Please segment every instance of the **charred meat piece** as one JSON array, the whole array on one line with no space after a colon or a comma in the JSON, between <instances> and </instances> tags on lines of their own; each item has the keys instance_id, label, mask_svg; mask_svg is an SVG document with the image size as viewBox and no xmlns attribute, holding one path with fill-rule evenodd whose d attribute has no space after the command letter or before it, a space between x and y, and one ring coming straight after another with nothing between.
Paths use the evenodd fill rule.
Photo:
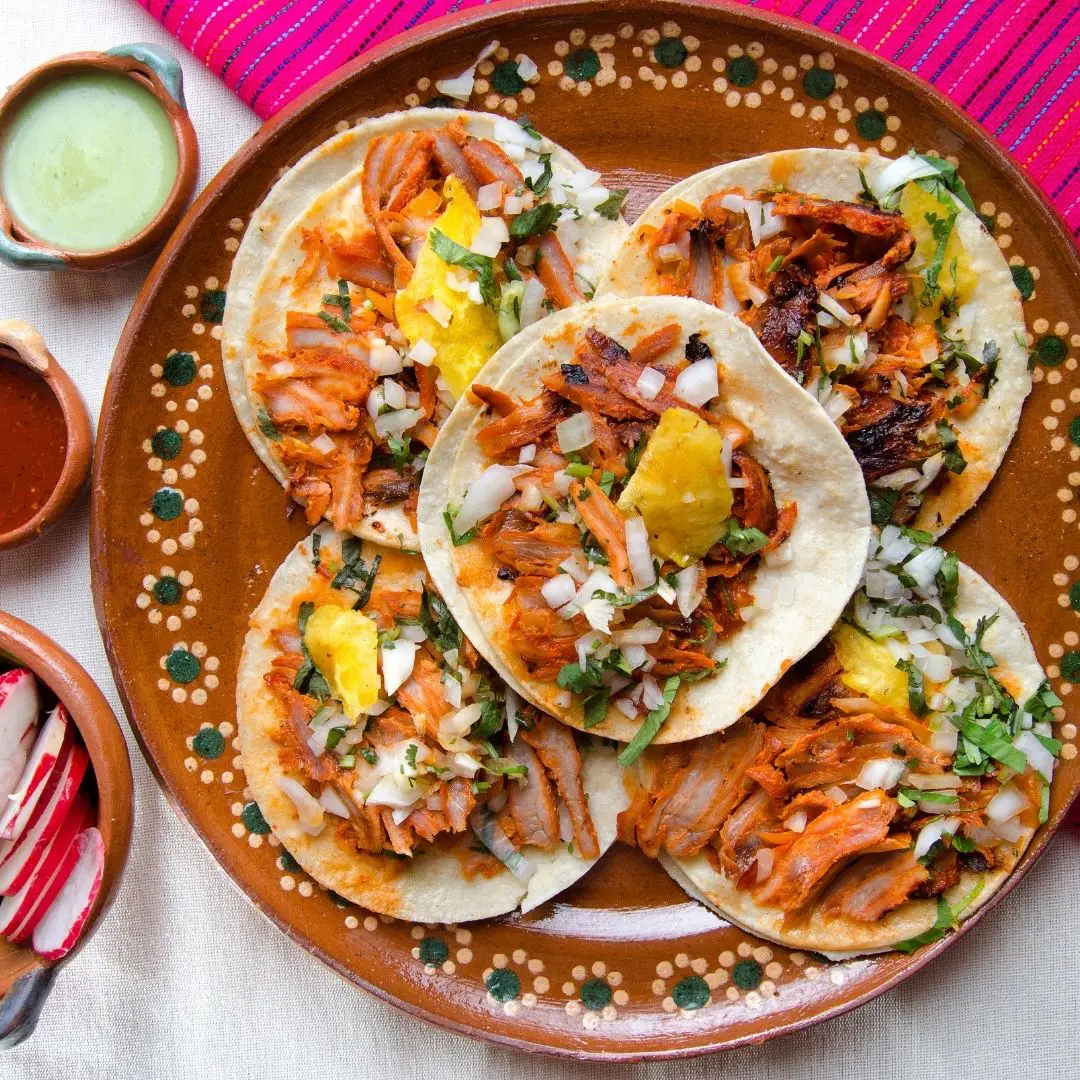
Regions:
<instances>
[{"instance_id":1,"label":"charred meat piece","mask_svg":"<svg viewBox=\"0 0 1080 1080\"><path fill-rule=\"evenodd\" d=\"M930 452L918 439L919 431L931 420L931 406L926 403L905 403L884 395L876 395L847 415L844 433L849 446L857 459L868 483L910 465L920 464L930 456ZM869 417L867 423L860 422Z\"/></svg>"}]
</instances>

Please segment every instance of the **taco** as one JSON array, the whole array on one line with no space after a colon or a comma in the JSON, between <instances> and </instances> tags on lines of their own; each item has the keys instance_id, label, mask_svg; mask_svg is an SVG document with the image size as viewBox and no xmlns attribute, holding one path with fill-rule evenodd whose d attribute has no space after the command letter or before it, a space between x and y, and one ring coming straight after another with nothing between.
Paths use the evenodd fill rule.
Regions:
<instances>
[{"instance_id":1,"label":"taco","mask_svg":"<svg viewBox=\"0 0 1080 1080\"><path fill-rule=\"evenodd\" d=\"M1001 463L1031 385L1021 302L1006 260L974 210L971 198L952 165L930 156L889 159L848 151L809 149L767 154L711 169L676 185L642 213L597 295L689 295L712 303L746 321L779 365L812 393L839 427L862 467L878 527L894 521L940 535L976 502Z\"/></svg>"},{"instance_id":2,"label":"taco","mask_svg":"<svg viewBox=\"0 0 1080 1080\"><path fill-rule=\"evenodd\" d=\"M429 582L420 557L370 545L323 525L290 552L252 616L238 671L237 710L240 744L248 786L270 828L307 873L342 897L381 914L422 922L459 922L532 909L581 878L613 841L617 814L629 801L613 748L598 739L580 737L521 701L478 657Z\"/></svg>"},{"instance_id":3,"label":"taco","mask_svg":"<svg viewBox=\"0 0 1080 1080\"><path fill-rule=\"evenodd\" d=\"M747 717L729 731L639 761L639 789L630 808L620 816L620 837L659 860L692 895L750 932L791 947L834 955L915 948L939 939L994 895L1016 864L1039 824L1047 820L1050 786L1060 745L1053 737L1054 710L1062 703L1051 691L1019 617L985 580L923 534L889 525L873 543L863 584L825 642L781 681Z\"/></svg>"},{"instance_id":4,"label":"taco","mask_svg":"<svg viewBox=\"0 0 1080 1080\"><path fill-rule=\"evenodd\" d=\"M436 443L424 472L419 511L422 550L436 584L464 629L501 675L534 704L575 727L629 743L620 759L627 764L651 741L682 741L732 724L831 627L860 578L870 531L868 506L858 467L839 434L811 398L784 376L740 321L692 299L649 298L595 303L552 317L502 350L458 404Z\"/></svg>"},{"instance_id":5,"label":"taco","mask_svg":"<svg viewBox=\"0 0 1080 1080\"><path fill-rule=\"evenodd\" d=\"M266 240L247 239L230 283L222 349L230 392L241 424L261 459L304 509L310 525L325 517L337 528L392 546L415 548L415 509L420 470L442 420L478 371L504 341L551 311L583 301L626 232L619 213L623 194L599 186L600 175L530 127L502 117L447 109L419 109L370 120L351 131L347 152L334 139L326 145L334 167L307 167L299 180L284 179L267 200L272 207L280 197L293 209L301 189L309 196L266 255ZM257 237L280 218L264 205L248 230ZM347 155L356 165L327 186L323 182Z\"/></svg>"}]
</instances>

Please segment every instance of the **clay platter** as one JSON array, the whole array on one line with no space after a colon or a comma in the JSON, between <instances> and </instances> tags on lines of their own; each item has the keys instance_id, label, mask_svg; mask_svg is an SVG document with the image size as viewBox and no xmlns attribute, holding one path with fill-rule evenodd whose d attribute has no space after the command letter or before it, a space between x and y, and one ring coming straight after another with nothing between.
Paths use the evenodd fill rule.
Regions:
<instances>
[{"instance_id":1,"label":"clay platter","mask_svg":"<svg viewBox=\"0 0 1080 1080\"><path fill-rule=\"evenodd\" d=\"M1024 303L1035 383L1016 439L992 488L944 541L991 581L1022 615L1063 707L1058 718L1063 750L1049 817L1010 882L964 931L999 901L1021 914L1007 894L1045 848L1078 788L1076 683L1080 681L1080 537L1075 509L1080 457L1080 266L1067 233L1022 175L975 125L914 78L834 38L750 9L626 0L614 3L497 4L427 26L365 56L263 129L225 168L190 211L147 280L117 350L100 424L93 488L92 559L95 604L117 684L145 755L169 797L236 883L282 930L348 980L411 1013L453 1030L522 1048L604 1060L683 1056L754 1042L836 1015L886 990L947 949L956 936L914 954L831 962L757 941L688 899L657 865L618 844L579 885L531 915L460 926L423 926L385 920L339 901L305 876L268 830L246 788L235 730L234 674L249 614L281 560L306 531L301 516L288 517L283 493L253 454L232 412L221 369L220 324L232 257L250 215L281 171L322 140L368 116L433 100L435 79L459 74L494 40L499 50L480 67L470 107L523 115L601 172L608 187L628 187L630 221L661 190L688 173L741 156L799 146L874 148L891 156L914 148L956 158L981 213L1010 263ZM524 84L512 61L521 53L535 61L539 74Z\"/></svg>"}]
</instances>

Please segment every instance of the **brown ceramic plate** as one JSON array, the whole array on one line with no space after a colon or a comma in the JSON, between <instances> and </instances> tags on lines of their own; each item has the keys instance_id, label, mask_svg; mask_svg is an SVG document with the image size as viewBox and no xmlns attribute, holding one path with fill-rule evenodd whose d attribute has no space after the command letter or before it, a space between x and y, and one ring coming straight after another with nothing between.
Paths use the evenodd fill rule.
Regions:
<instances>
[{"instance_id":1,"label":"brown ceramic plate","mask_svg":"<svg viewBox=\"0 0 1080 1080\"><path fill-rule=\"evenodd\" d=\"M1072 680L1080 680L1080 547L1073 496L1080 483L1080 325L1067 325L1080 289L1080 268L1064 230L1021 175L971 122L912 78L828 36L741 8L628 0L616 3L558 2L538 8L499 4L428 27L374 53L267 127L236 156L190 212L148 280L121 340L103 411L94 484L93 558L95 602L117 682L144 751L164 787L233 879L285 932L347 978L410 1012L462 1032L526 1048L602 1059L677 1056L758 1041L864 1003L949 947L952 938L919 953L833 964L754 940L688 899L653 862L619 845L576 887L532 915L458 927L392 923L337 901L300 872L268 833L247 791L235 741L234 676L247 619L274 569L306 530L300 518L287 519L283 492L259 463L234 419L223 379L218 341L224 285L244 224L279 172L320 141L361 118L432 99L433 79L458 74L495 38L502 48L481 70L471 106L521 114L601 171L608 186L630 186L630 217L676 178L735 157L805 145L932 149L959 158L974 197L1015 269L1034 346L1036 383L1015 442L994 485L946 541L1008 597L1026 622L1064 708L1062 764L1054 785L1051 814L1013 878L1017 881L1043 850L1080 783ZM523 87L500 62L524 52L541 68L536 84Z\"/></svg>"}]
</instances>

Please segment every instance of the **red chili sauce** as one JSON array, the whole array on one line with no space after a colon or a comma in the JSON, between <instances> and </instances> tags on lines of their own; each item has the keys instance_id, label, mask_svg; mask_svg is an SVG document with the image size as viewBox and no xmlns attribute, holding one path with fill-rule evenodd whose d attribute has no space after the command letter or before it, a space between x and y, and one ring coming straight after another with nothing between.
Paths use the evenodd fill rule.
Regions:
<instances>
[{"instance_id":1,"label":"red chili sauce","mask_svg":"<svg viewBox=\"0 0 1080 1080\"><path fill-rule=\"evenodd\" d=\"M0 534L12 531L34 517L46 503L60 478L67 450L67 428L61 405L44 379L25 365L0 354Z\"/></svg>"}]
</instances>

